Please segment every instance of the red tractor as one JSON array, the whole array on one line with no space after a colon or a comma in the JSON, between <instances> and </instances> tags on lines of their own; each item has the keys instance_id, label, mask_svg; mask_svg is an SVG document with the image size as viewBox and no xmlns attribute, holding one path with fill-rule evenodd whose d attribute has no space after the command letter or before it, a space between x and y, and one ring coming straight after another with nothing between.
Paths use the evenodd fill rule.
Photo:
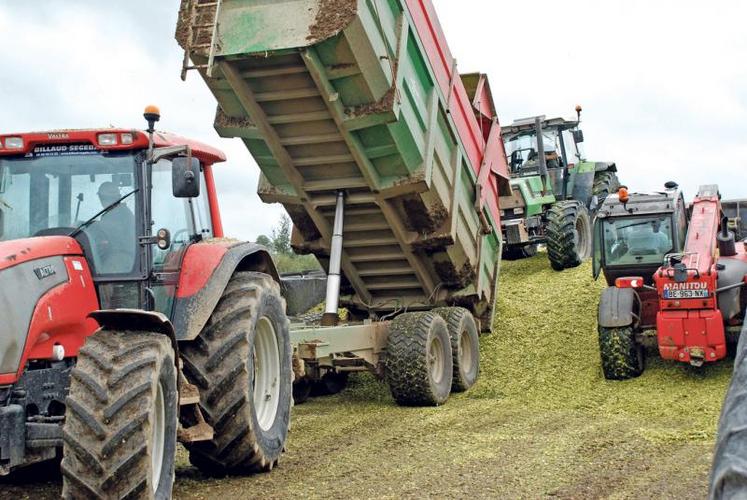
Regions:
<instances>
[{"instance_id":1,"label":"red tractor","mask_svg":"<svg viewBox=\"0 0 747 500\"><path fill-rule=\"evenodd\" d=\"M173 486L176 441L186 444L192 464L208 472L268 471L276 464L286 442L292 398L292 351L279 278L268 252L255 244L224 239L213 176L213 164L226 160L221 152L203 144L153 130L159 111L151 106L145 112L149 130L107 129L0 135L0 302L5 318L0 324L0 475L32 463L55 458L62 450L63 496L69 498L169 498Z\"/></svg>"},{"instance_id":2,"label":"red tractor","mask_svg":"<svg viewBox=\"0 0 747 500\"><path fill-rule=\"evenodd\" d=\"M700 366L723 359L727 353L727 338L738 336L743 327L747 302L747 295L743 289L747 281L747 251L743 242L737 243L728 220L723 214L717 186L702 186L689 209L675 183L668 183L666 192L647 194L629 194L626 189L606 200L595 223L594 238L595 277L602 269L611 287L604 290L599 307L599 343L604 376L609 379L624 379L639 376L644 368L644 343L652 331L662 358Z\"/></svg>"}]
</instances>

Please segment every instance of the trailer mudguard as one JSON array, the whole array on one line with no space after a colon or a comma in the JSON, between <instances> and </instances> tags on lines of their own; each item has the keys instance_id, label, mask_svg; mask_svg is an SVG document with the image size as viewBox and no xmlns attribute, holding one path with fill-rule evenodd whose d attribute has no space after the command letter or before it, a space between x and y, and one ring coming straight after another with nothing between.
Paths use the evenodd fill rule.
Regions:
<instances>
[{"instance_id":1,"label":"trailer mudguard","mask_svg":"<svg viewBox=\"0 0 747 500\"><path fill-rule=\"evenodd\" d=\"M219 301L229 281L235 272L246 271L262 272L270 275L280 283L280 279L270 254L265 248L254 243L249 243L226 239L215 239L191 245L183 258L173 313L173 324L177 341L187 341L195 339L204 327Z\"/></svg>"},{"instance_id":2,"label":"trailer mudguard","mask_svg":"<svg viewBox=\"0 0 747 500\"><path fill-rule=\"evenodd\" d=\"M634 321L633 311L635 300L635 291L632 289L622 289L615 287L610 287L603 290L599 303L598 322L599 327L610 328L618 328L632 325Z\"/></svg>"}]
</instances>

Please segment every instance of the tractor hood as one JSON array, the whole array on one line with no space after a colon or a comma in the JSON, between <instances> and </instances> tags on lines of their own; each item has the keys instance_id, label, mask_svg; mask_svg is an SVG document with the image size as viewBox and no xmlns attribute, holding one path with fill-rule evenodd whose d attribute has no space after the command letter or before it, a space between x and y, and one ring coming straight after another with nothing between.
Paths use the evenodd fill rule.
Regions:
<instances>
[{"instance_id":1,"label":"tractor hood","mask_svg":"<svg viewBox=\"0 0 747 500\"><path fill-rule=\"evenodd\" d=\"M0 271L27 262L48 257L67 255L83 255L81 247L75 239L65 236L47 236L45 237L37 237L7 241L0 241Z\"/></svg>"},{"instance_id":2,"label":"tractor hood","mask_svg":"<svg viewBox=\"0 0 747 500\"><path fill-rule=\"evenodd\" d=\"M3 312L3 319L0 323L0 375L7 375L17 372L24 349L33 313L40 298L53 288L68 281L68 273L63 259L63 255L82 255L81 248L75 240L68 237L52 236L0 242L0 308Z\"/></svg>"}]
</instances>

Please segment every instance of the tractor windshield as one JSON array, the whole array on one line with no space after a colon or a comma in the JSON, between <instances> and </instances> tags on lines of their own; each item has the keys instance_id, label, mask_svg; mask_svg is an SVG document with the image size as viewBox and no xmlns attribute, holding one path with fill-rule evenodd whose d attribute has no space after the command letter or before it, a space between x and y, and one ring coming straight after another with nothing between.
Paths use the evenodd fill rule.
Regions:
<instances>
[{"instance_id":1,"label":"tractor windshield","mask_svg":"<svg viewBox=\"0 0 747 500\"><path fill-rule=\"evenodd\" d=\"M130 154L89 154L55 155L54 147L40 148L26 157L0 158L0 240L10 240L37 236L70 234L81 224L124 195L136 189L134 156ZM96 275L130 273L135 266L136 254L135 196L129 196L121 203L99 217L81 231L90 244L91 258Z\"/></svg>"},{"instance_id":2,"label":"tractor windshield","mask_svg":"<svg viewBox=\"0 0 747 500\"><path fill-rule=\"evenodd\" d=\"M651 217L611 219L603 221L603 244L606 266L615 266L647 264L660 264L666 254L671 252L674 248L673 229L670 216L652 216Z\"/></svg>"},{"instance_id":3,"label":"tractor windshield","mask_svg":"<svg viewBox=\"0 0 747 500\"><path fill-rule=\"evenodd\" d=\"M518 174L525 170L537 169L539 164L538 157L537 135L534 131L530 131L507 137L505 143L506 152L512 173ZM558 134L553 130L543 130L543 144L546 157L548 161L548 169L559 166L551 164L553 159L557 160L561 151Z\"/></svg>"}]
</instances>

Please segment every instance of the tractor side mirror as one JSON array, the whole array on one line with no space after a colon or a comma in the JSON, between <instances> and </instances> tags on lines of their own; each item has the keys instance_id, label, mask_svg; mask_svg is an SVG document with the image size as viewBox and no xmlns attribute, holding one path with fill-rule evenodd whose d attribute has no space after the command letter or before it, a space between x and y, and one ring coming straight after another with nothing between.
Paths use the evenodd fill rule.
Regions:
<instances>
[{"instance_id":1,"label":"tractor side mirror","mask_svg":"<svg viewBox=\"0 0 747 500\"><path fill-rule=\"evenodd\" d=\"M173 195L178 198L194 198L199 196L200 192L200 182L199 178L200 172L200 163L198 159L193 157L177 157L172 160L172 187Z\"/></svg>"},{"instance_id":2,"label":"tractor side mirror","mask_svg":"<svg viewBox=\"0 0 747 500\"><path fill-rule=\"evenodd\" d=\"M584 135L582 130L575 130L572 132L575 143L579 144L584 142Z\"/></svg>"}]
</instances>

